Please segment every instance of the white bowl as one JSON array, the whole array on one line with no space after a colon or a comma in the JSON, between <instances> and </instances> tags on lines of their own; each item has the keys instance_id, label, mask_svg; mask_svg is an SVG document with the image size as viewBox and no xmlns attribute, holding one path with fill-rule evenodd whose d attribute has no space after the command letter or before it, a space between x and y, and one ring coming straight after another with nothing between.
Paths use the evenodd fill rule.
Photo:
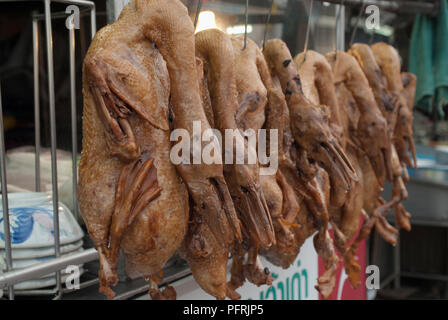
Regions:
<instances>
[{"instance_id":1,"label":"white bowl","mask_svg":"<svg viewBox=\"0 0 448 320\"><path fill-rule=\"evenodd\" d=\"M12 193L7 195L9 200L11 244L13 248L38 248L54 246L53 206L51 196L45 193ZM59 204L59 216L60 244L63 245L79 241L85 235L70 211L61 201ZM0 248L5 248L3 228L3 210L0 210Z\"/></svg>"},{"instance_id":2,"label":"white bowl","mask_svg":"<svg viewBox=\"0 0 448 320\"><path fill-rule=\"evenodd\" d=\"M22 249L20 248L16 248L12 250L12 256L13 260L29 259L34 258L39 258L49 256L54 254L54 247L43 247L41 248L32 248L28 249L26 248ZM80 240L75 242L61 246L60 249L61 254L69 253L78 249L82 247L84 241ZM1 250L2 254L4 255L4 250Z\"/></svg>"},{"instance_id":3,"label":"white bowl","mask_svg":"<svg viewBox=\"0 0 448 320\"><path fill-rule=\"evenodd\" d=\"M53 255L49 256L41 257L38 258L24 259L13 260L13 269L21 269L25 268L44 262L57 258ZM73 254L79 252L81 252L85 249L81 248L63 255L61 256L65 256ZM6 264L2 266L3 271L5 271L6 267ZM5 261L4 255L3 257L4 261ZM0 267L2 263L0 261Z\"/></svg>"}]
</instances>

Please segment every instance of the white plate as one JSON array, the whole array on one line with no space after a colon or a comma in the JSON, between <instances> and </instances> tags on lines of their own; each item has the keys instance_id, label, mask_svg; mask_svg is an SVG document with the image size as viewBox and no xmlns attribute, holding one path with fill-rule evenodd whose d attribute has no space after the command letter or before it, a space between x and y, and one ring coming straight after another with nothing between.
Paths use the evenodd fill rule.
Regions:
<instances>
[{"instance_id":1,"label":"white plate","mask_svg":"<svg viewBox=\"0 0 448 320\"><path fill-rule=\"evenodd\" d=\"M38 258L49 256L54 254L54 247L45 247L43 248L36 248L26 249L16 248L12 250L12 256L13 260L25 259ZM82 247L84 241L80 240L79 241L65 245L60 246L61 254L65 254L76 250ZM2 249L2 253L4 256L4 252Z\"/></svg>"},{"instance_id":2,"label":"white plate","mask_svg":"<svg viewBox=\"0 0 448 320\"><path fill-rule=\"evenodd\" d=\"M21 269L25 268L44 262L54 259L56 258L53 254L52 256L38 257L40 258L23 259L13 260L13 269ZM6 267L5 258L3 253L2 256L1 254L2 259L0 259L0 269L4 271L5 271ZM67 256L78 252L82 252L84 250L81 246L81 248L63 255L61 256Z\"/></svg>"},{"instance_id":3,"label":"white plate","mask_svg":"<svg viewBox=\"0 0 448 320\"><path fill-rule=\"evenodd\" d=\"M49 193L39 192L16 192L12 193L8 193L8 202L9 208L29 206L39 205L51 201L51 196ZM0 195L0 202L2 199L2 195Z\"/></svg>"},{"instance_id":4,"label":"white plate","mask_svg":"<svg viewBox=\"0 0 448 320\"><path fill-rule=\"evenodd\" d=\"M54 246L53 206L51 198L48 194L36 193L13 193L8 194L10 201L10 227L12 248L37 248ZM70 211L63 203L59 203L60 244L63 245L75 242L81 240L84 235L82 230ZM5 248L3 229L3 211L0 209L0 248Z\"/></svg>"}]
</instances>

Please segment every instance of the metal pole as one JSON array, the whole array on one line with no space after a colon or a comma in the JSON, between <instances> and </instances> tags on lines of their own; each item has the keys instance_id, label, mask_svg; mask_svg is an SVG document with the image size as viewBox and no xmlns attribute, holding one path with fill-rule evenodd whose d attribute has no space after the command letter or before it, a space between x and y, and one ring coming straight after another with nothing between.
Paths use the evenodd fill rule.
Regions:
<instances>
[{"instance_id":1,"label":"metal pole","mask_svg":"<svg viewBox=\"0 0 448 320\"><path fill-rule=\"evenodd\" d=\"M268 30L269 23L272 13L273 6L274 2L274 0L271 0L271 4L268 13L265 25L265 28L263 40L263 48L264 50L265 46Z\"/></svg>"},{"instance_id":2,"label":"metal pole","mask_svg":"<svg viewBox=\"0 0 448 320\"><path fill-rule=\"evenodd\" d=\"M401 260L400 253L401 255L400 248L400 234L398 234L398 239L396 246L393 248L394 252L394 276L395 274L394 283L394 289L398 290L401 286L401 266L400 262Z\"/></svg>"},{"instance_id":3,"label":"metal pole","mask_svg":"<svg viewBox=\"0 0 448 320\"><path fill-rule=\"evenodd\" d=\"M55 102L54 80L53 57L52 29L51 22L51 0L45 0L45 17L46 35L47 57L48 79L49 100L50 122L51 157L52 186L53 202L53 216L54 234L55 254L56 258L60 256L59 208L58 201L58 191L57 168L56 139L56 125ZM57 291L61 293L61 275L59 270L56 274L57 287Z\"/></svg>"},{"instance_id":4,"label":"metal pole","mask_svg":"<svg viewBox=\"0 0 448 320\"><path fill-rule=\"evenodd\" d=\"M311 21L313 6L314 0L311 0L309 13L307 26L306 33L304 48L304 59L303 61L307 60L306 59L308 47L309 38L310 34Z\"/></svg>"},{"instance_id":5,"label":"metal pole","mask_svg":"<svg viewBox=\"0 0 448 320\"><path fill-rule=\"evenodd\" d=\"M335 7L336 13L335 23L334 32L334 48L335 55L337 52L337 41L338 35L337 37L338 32L338 28L339 20L342 8L342 4L340 5L336 5L336 9Z\"/></svg>"},{"instance_id":6,"label":"metal pole","mask_svg":"<svg viewBox=\"0 0 448 320\"><path fill-rule=\"evenodd\" d=\"M38 20L33 16L33 64L34 86L34 113L35 135L35 188L36 192L40 192L40 148L41 144L40 137L40 106L39 83L39 37Z\"/></svg>"},{"instance_id":7,"label":"metal pole","mask_svg":"<svg viewBox=\"0 0 448 320\"><path fill-rule=\"evenodd\" d=\"M12 285L31 279L35 279L52 273L60 270L69 265L78 265L99 259L97 252L94 248L93 248L77 253L61 256L52 260L33 265L29 267L12 271L4 274L0 274L0 287L7 285Z\"/></svg>"},{"instance_id":8,"label":"metal pole","mask_svg":"<svg viewBox=\"0 0 448 320\"><path fill-rule=\"evenodd\" d=\"M83 6L89 7L90 8L95 7L95 3L93 1L79 0L52 0L53 2L69 4Z\"/></svg>"},{"instance_id":9,"label":"metal pole","mask_svg":"<svg viewBox=\"0 0 448 320\"><path fill-rule=\"evenodd\" d=\"M245 28L244 39L244 43L243 50L245 50L247 46L247 37L248 19L249 1L250 0L246 0L245 15Z\"/></svg>"},{"instance_id":10,"label":"metal pole","mask_svg":"<svg viewBox=\"0 0 448 320\"><path fill-rule=\"evenodd\" d=\"M354 28L352 32L352 34L350 40L349 47L351 47L355 38L356 33L357 31L361 16L364 12L365 8L365 0L363 0L363 4L358 14Z\"/></svg>"},{"instance_id":11,"label":"metal pole","mask_svg":"<svg viewBox=\"0 0 448 320\"><path fill-rule=\"evenodd\" d=\"M77 112L76 99L75 58L75 29L71 28L69 31L69 53L70 65L70 86L71 108L72 150L72 183L73 207L75 216L78 221L79 215L77 197L77 148L78 150L77 141Z\"/></svg>"},{"instance_id":12,"label":"metal pole","mask_svg":"<svg viewBox=\"0 0 448 320\"><path fill-rule=\"evenodd\" d=\"M3 221L3 227L6 255L6 263L7 271L12 271L12 254L11 249L10 226L9 216L8 195L7 188L6 165L6 161L5 159L6 155L4 138L3 115L1 97L1 85L0 88L0 168L0 173L2 197ZM14 289L12 285L8 287L9 299L14 300Z\"/></svg>"},{"instance_id":13,"label":"metal pole","mask_svg":"<svg viewBox=\"0 0 448 320\"><path fill-rule=\"evenodd\" d=\"M402 13L410 13L412 14L419 13L431 15L435 15L439 9L437 3L439 2L417 1L408 1L402 0L398 1L382 0L346 0L346 6L355 7L361 7L363 2L367 5L376 5L382 10L393 12ZM318 0L318 1L331 3L336 4L340 4L342 0Z\"/></svg>"},{"instance_id":14,"label":"metal pole","mask_svg":"<svg viewBox=\"0 0 448 320\"><path fill-rule=\"evenodd\" d=\"M194 26L195 30L196 29L198 21L199 15L201 10L202 4L202 0L198 0L198 3L195 15Z\"/></svg>"},{"instance_id":15,"label":"metal pole","mask_svg":"<svg viewBox=\"0 0 448 320\"><path fill-rule=\"evenodd\" d=\"M92 41L96 33L96 10L94 2L93 5L91 8L91 35Z\"/></svg>"}]
</instances>

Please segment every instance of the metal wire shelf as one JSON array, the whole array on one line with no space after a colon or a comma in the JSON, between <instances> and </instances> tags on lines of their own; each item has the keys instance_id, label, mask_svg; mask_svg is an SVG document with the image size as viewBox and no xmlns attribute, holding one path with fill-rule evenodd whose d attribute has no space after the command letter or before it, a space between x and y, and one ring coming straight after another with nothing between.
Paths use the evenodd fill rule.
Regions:
<instances>
[{"instance_id":1,"label":"metal wire shelf","mask_svg":"<svg viewBox=\"0 0 448 320\"><path fill-rule=\"evenodd\" d=\"M51 13L51 2L79 6L90 12L91 37L93 38L96 32L96 13L94 1L78 0L42 0L44 4L44 14L32 14L33 38L33 71L34 75L35 151L35 175L36 191L40 191L40 128L39 63L38 59L39 49L38 43L39 35L38 23L41 19L45 22L47 59L48 86L50 124L50 136L52 192L55 259L18 270L13 270L12 257L12 249L10 235L10 227L6 170L6 159L3 123L3 113L1 101L1 87L0 91L0 176L2 188L2 195L3 222L5 243L6 273L0 274L0 288L7 287L9 300L15 299L14 284L56 272L56 287L52 290L33 290L32 294L45 294L54 293L57 299L61 297L64 292L61 282L61 274L60 270L69 265L77 265L98 259L96 249L90 249L67 256L61 256L60 242L58 192L57 183L56 134L55 92L53 54L52 19L68 17L62 13ZM68 28L69 38L70 92L72 151L72 164L74 213L78 213L77 196L77 156L76 93L75 70L75 35L74 28ZM92 285L96 280L91 280L87 283L81 284L81 286Z\"/></svg>"}]
</instances>

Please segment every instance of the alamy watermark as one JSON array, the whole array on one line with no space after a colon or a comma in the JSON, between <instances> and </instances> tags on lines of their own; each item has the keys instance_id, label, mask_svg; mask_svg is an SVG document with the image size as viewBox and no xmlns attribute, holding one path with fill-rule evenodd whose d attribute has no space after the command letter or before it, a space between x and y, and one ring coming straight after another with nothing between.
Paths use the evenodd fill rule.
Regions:
<instances>
[{"instance_id":1,"label":"alamy watermark","mask_svg":"<svg viewBox=\"0 0 448 320\"><path fill-rule=\"evenodd\" d=\"M74 5L70 5L66 7L65 13L70 15L66 18L65 22L66 28L70 30L75 29L80 29L80 10L78 6Z\"/></svg>"},{"instance_id":2,"label":"alamy watermark","mask_svg":"<svg viewBox=\"0 0 448 320\"><path fill-rule=\"evenodd\" d=\"M170 141L175 143L171 149L170 154L171 162L175 165L205 164L209 165L214 164L260 164L260 175L271 175L275 174L278 168L278 129L272 129L269 130L261 129L257 131L250 129L244 131L237 129L226 129L224 132L224 141L220 131L216 129L207 129L202 132L201 121L193 121L193 131L192 135L185 129L175 129L171 132ZM268 147L267 134L269 131L269 149Z\"/></svg>"},{"instance_id":3,"label":"alamy watermark","mask_svg":"<svg viewBox=\"0 0 448 320\"><path fill-rule=\"evenodd\" d=\"M366 283L366 288L370 290L372 289L379 290L380 288L380 270L378 266L376 265L370 265L366 267L366 280L365 285Z\"/></svg>"},{"instance_id":4,"label":"alamy watermark","mask_svg":"<svg viewBox=\"0 0 448 320\"><path fill-rule=\"evenodd\" d=\"M75 265L68 265L65 270L66 277L65 280L65 284L67 289L72 290L79 290L80 288L80 270L79 266Z\"/></svg>"},{"instance_id":5,"label":"alamy watermark","mask_svg":"<svg viewBox=\"0 0 448 320\"><path fill-rule=\"evenodd\" d=\"M365 12L365 13L369 15L366 19L365 21L365 25L367 30L371 30L375 29L376 30L380 29L380 9L375 5L370 5L366 7Z\"/></svg>"}]
</instances>

